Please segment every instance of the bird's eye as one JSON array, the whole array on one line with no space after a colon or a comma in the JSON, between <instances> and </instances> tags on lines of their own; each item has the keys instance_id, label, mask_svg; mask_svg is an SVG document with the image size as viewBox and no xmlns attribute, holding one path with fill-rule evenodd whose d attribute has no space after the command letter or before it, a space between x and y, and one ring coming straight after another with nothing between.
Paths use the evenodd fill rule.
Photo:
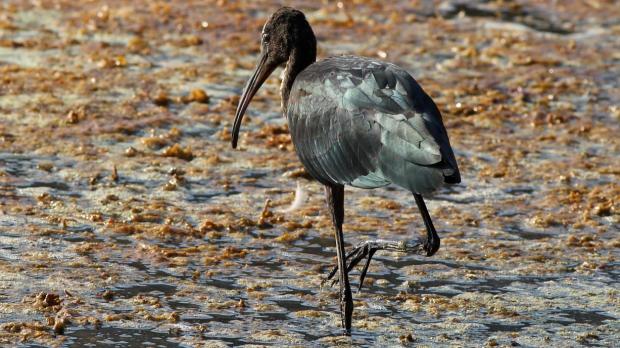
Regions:
<instances>
[{"instance_id":1,"label":"bird's eye","mask_svg":"<svg viewBox=\"0 0 620 348\"><path fill-rule=\"evenodd\" d=\"M263 33L262 36L262 41L264 42L268 42L270 38L269 34L265 33Z\"/></svg>"}]
</instances>

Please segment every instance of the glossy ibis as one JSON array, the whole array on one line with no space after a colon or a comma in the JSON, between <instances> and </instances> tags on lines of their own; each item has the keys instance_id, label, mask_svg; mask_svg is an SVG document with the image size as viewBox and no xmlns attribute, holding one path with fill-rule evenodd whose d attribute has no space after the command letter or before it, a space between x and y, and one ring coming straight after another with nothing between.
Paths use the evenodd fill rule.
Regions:
<instances>
[{"instance_id":1,"label":"glossy ibis","mask_svg":"<svg viewBox=\"0 0 620 348\"><path fill-rule=\"evenodd\" d=\"M421 195L433 192L444 183L460 183L460 173L439 111L432 100L405 70L393 64L368 58L352 56L338 56L316 61L316 38L302 11L284 7L274 12L262 29L261 52L258 64L244 91L237 108L232 133L232 148L236 147L242 118L252 98L263 83L278 66L286 66L281 88L282 108L287 118L292 140L299 158L310 175L324 186L328 205L335 230L337 265L326 279L331 279L338 270L339 293L342 324L346 334L350 334L353 305L348 272L362 260L367 259L360 277L361 287L371 259L376 251L388 249L431 256L439 249L440 241ZM344 185L362 188L378 188L391 183L395 184L412 192L426 227L426 236L415 242L376 240L366 241L345 255L342 227L344 215Z\"/></svg>"}]
</instances>

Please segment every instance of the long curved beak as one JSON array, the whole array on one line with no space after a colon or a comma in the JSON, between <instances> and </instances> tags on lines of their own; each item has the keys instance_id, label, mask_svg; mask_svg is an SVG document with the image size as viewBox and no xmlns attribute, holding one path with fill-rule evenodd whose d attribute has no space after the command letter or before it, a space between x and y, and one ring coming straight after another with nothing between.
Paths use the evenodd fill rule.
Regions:
<instances>
[{"instance_id":1,"label":"long curved beak","mask_svg":"<svg viewBox=\"0 0 620 348\"><path fill-rule=\"evenodd\" d=\"M241 124L244 114L253 97L258 90L271 73L275 70L276 66L267 64L267 53L262 53L257 66L252 76L248 82L241 97L240 101L236 110L235 118L232 131L232 149L236 148Z\"/></svg>"}]
</instances>

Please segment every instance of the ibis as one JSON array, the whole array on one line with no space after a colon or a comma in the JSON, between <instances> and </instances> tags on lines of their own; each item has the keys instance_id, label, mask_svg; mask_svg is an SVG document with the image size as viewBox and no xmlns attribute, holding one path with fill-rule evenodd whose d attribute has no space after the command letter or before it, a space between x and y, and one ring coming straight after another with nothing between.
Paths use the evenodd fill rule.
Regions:
<instances>
[{"instance_id":1,"label":"ibis","mask_svg":"<svg viewBox=\"0 0 620 348\"><path fill-rule=\"evenodd\" d=\"M429 256L435 254L440 246L440 239L434 227L423 197L435 191L444 184L460 183L460 172L440 112L434 102L408 72L394 64L370 58L354 56L335 56L316 61L317 43L312 28L301 11L285 6L270 16L262 30L260 58L254 72L245 87L237 108L232 131L232 147L236 148L243 116L257 90L278 66L285 67L281 88L282 110L287 119L291 137L296 153L308 173L325 188L326 200L334 227L337 263L326 279L331 279L338 271L338 277L332 281L339 283L339 300L342 325L345 335L350 335L353 309L352 296L348 273L363 260L366 260L361 272L359 286L361 288L372 257L378 250L390 250ZM426 231L425 236L411 241L371 240L359 244L346 254L342 227L344 216L344 189L346 185L367 189L382 187L393 183L411 192L422 216Z\"/></svg>"}]
</instances>

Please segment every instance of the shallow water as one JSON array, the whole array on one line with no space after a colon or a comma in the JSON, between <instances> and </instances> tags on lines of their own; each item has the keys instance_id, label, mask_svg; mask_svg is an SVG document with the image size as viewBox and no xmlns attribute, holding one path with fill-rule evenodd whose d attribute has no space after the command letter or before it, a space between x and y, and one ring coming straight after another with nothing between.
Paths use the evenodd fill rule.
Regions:
<instances>
[{"instance_id":1,"label":"shallow water","mask_svg":"<svg viewBox=\"0 0 620 348\"><path fill-rule=\"evenodd\" d=\"M4 1L0 10L0 344L32 346L123 346L147 343L152 346L238 346L242 345L343 346L611 346L620 339L618 287L619 277L620 126L620 39L620 8L606 2L516 2L404 1L382 6L362 0L355 6L298 1L317 33L321 56L344 53L381 57L407 67L441 108L463 175L463 184L443 189L426 201L442 240L441 250L432 259L386 252L376 254L362 292L356 293L352 339L341 337L336 290L320 283L335 259L334 243L320 185L304 179L279 112L279 73L270 78L253 103L242 129L239 150L231 151L228 136L238 95L256 60L260 27L277 2L242 5L192 1L177 4L121 0L107 3L39 2ZM423 232L423 223L408 192L392 187L370 191L347 188L345 238L349 247L369 238L411 239ZM300 209L285 214L299 181L308 198ZM204 91L210 98L188 97L195 88ZM357 287L357 270L350 279Z\"/></svg>"}]
</instances>

